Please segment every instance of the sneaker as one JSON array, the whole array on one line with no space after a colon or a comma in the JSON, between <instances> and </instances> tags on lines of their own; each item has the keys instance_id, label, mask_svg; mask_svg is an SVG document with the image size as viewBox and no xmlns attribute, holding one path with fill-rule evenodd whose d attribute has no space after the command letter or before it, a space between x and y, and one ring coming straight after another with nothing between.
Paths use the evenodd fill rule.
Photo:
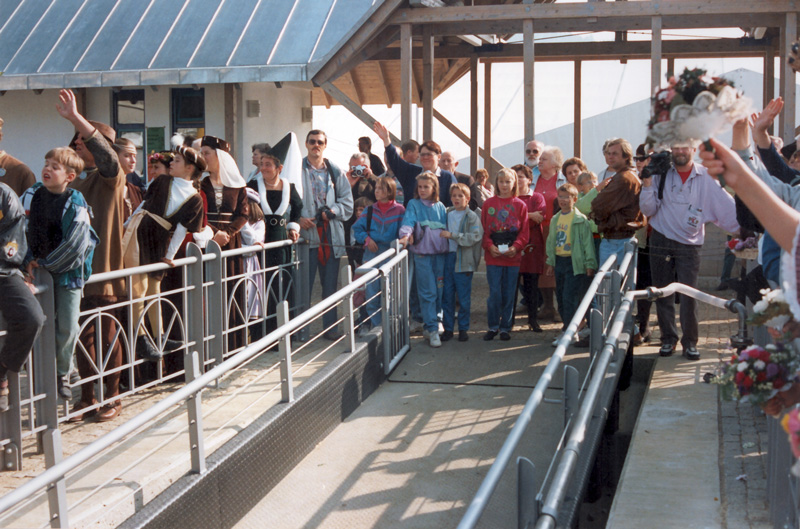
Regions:
<instances>
[{"instance_id":1,"label":"sneaker","mask_svg":"<svg viewBox=\"0 0 800 529\"><path fill-rule=\"evenodd\" d=\"M510 334L508 332L502 331L504 332L500 332L499 336L500 340L505 341L509 341L511 338Z\"/></svg>"},{"instance_id":2,"label":"sneaker","mask_svg":"<svg viewBox=\"0 0 800 529\"><path fill-rule=\"evenodd\" d=\"M700 360L700 354L695 346L691 346L684 348L683 356L691 361L695 361Z\"/></svg>"},{"instance_id":3,"label":"sneaker","mask_svg":"<svg viewBox=\"0 0 800 529\"><path fill-rule=\"evenodd\" d=\"M59 397L65 400L72 400L72 393L69 380L69 375L63 375L57 377L57 393Z\"/></svg>"},{"instance_id":4,"label":"sneaker","mask_svg":"<svg viewBox=\"0 0 800 529\"><path fill-rule=\"evenodd\" d=\"M540 325L536 322L529 322L528 327L529 325L529 330L533 331L531 332L539 333L543 332L543 330Z\"/></svg>"},{"instance_id":5,"label":"sneaker","mask_svg":"<svg viewBox=\"0 0 800 529\"><path fill-rule=\"evenodd\" d=\"M441 334L445 332L445 330L442 322L439 322L438 325L438 330L439 334Z\"/></svg>"},{"instance_id":6,"label":"sneaker","mask_svg":"<svg viewBox=\"0 0 800 529\"><path fill-rule=\"evenodd\" d=\"M553 340L552 345L553 347L557 347L562 336L563 335L559 335Z\"/></svg>"},{"instance_id":7,"label":"sneaker","mask_svg":"<svg viewBox=\"0 0 800 529\"><path fill-rule=\"evenodd\" d=\"M339 332L335 329L331 329L324 333L323 333L322 337L326 340L331 341L336 341L343 337L343 334Z\"/></svg>"},{"instance_id":8,"label":"sneaker","mask_svg":"<svg viewBox=\"0 0 800 529\"><path fill-rule=\"evenodd\" d=\"M79 373L75 370L73 370L69 375L69 382L70 386L74 386L75 385L80 381L80 377Z\"/></svg>"},{"instance_id":9,"label":"sneaker","mask_svg":"<svg viewBox=\"0 0 800 529\"><path fill-rule=\"evenodd\" d=\"M358 336L363 337L367 335L370 331L372 327L369 323L364 323L359 327L358 332L357 331Z\"/></svg>"},{"instance_id":10,"label":"sneaker","mask_svg":"<svg viewBox=\"0 0 800 529\"><path fill-rule=\"evenodd\" d=\"M412 320L409 326L409 330L411 334L419 333L424 331L424 324L421 322L414 320Z\"/></svg>"},{"instance_id":11,"label":"sneaker","mask_svg":"<svg viewBox=\"0 0 800 529\"><path fill-rule=\"evenodd\" d=\"M671 356L674 352L674 345L672 344L662 344L660 349L659 351L659 355L663 357L667 357Z\"/></svg>"},{"instance_id":12,"label":"sneaker","mask_svg":"<svg viewBox=\"0 0 800 529\"><path fill-rule=\"evenodd\" d=\"M168 352L173 352L178 350L184 348L184 343L180 341L176 340L167 339L164 340L163 351Z\"/></svg>"},{"instance_id":13,"label":"sneaker","mask_svg":"<svg viewBox=\"0 0 800 529\"><path fill-rule=\"evenodd\" d=\"M458 336L458 341L463 342L465 342L469 340L468 331L464 330L460 330Z\"/></svg>"},{"instance_id":14,"label":"sneaker","mask_svg":"<svg viewBox=\"0 0 800 529\"><path fill-rule=\"evenodd\" d=\"M157 350L151 340L145 335L141 335L137 337L135 348L139 357L146 361L152 362L156 362L162 359L163 355L160 351Z\"/></svg>"},{"instance_id":15,"label":"sneaker","mask_svg":"<svg viewBox=\"0 0 800 529\"><path fill-rule=\"evenodd\" d=\"M577 331L577 335L579 339L587 338L590 336L591 332L590 328L587 326Z\"/></svg>"},{"instance_id":16,"label":"sneaker","mask_svg":"<svg viewBox=\"0 0 800 529\"><path fill-rule=\"evenodd\" d=\"M438 332L434 332L429 334L429 342L430 346L436 348L441 347L442 343L439 335Z\"/></svg>"},{"instance_id":17,"label":"sneaker","mask_svg":"<svg viewBox=\"0 0 800 529\"><path fill-rule=\"evenodd\" d=\"M442 342L448 341L454 337L454 335L453 331L447 330L446 330L441 334L440 338Z\"/></svg>"},{"instance_id":18,"label":"sneaker","mask_svg":"<svg viewBox=\"0 0 800 529\"><path fill-rule=\"evenodd\" d=\"M497 337L498 331L492 330L488 330L483 337L484 342L485 341L489 341L493 340L496 335Z\"/></svg>"}]
</instances>

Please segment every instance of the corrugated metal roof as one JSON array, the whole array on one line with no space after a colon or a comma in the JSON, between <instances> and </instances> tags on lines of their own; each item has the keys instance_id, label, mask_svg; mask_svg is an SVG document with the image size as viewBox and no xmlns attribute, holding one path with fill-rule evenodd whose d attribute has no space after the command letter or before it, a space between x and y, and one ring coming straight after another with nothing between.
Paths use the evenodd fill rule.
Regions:
<instances>
[{"instance_id":1,"label":"corrugated metal roof","mask_svg":"<svg viewBox=\"0 0 800 529\"><path fill-rule=\"evenodd\" d=\"M307 81L307 64L330 55L338 44L357 31L356 25L384 0L193 0L1 0L0 12L0 90L78 87L268 81Z\"/></svg>"}]
</instances>

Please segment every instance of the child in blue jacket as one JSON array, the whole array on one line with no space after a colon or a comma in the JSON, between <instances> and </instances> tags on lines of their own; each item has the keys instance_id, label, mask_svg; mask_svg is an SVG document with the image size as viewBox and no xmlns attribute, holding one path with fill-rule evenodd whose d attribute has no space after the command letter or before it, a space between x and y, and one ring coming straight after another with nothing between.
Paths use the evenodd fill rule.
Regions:
<instances>
[{"instance_id":1,"label":"child in blue jacket","mask_svg":"<svg viewBox=\"0 0 800 529\"><path fill-rule=\"evenodd\" d=\"M399 229L406 209L395 201L397 185L392 177L378 178L375 189L375 195L377 202L367 207L352 227L353 235L356 242L364 245L364 253L362 262L366 262L383 252L389 249L392 242L398 239ZM371 326L375 327L381 325L380 299L377 295L381 288L380 281L374 280L366 286L367 312L371 315L370 320Z\"/></svg>"},{"instance_id":2,"label":"child in blue jacket","mask_svg":"<svg viewBox=\"0 0 800 529\"><path fill-rule=\"evenodd\" d=\"M448 252L448 239L441 237L441 232L447 229L447 215L445 206L439 199L439 181L434 173L427 171L417 176L417 186L415 192L415 198L409 201L399 233L401 243L411 245L409 250L413 255L418 296L425 329L424 334L432 347L441 347L438 318L441 311L444 276L445 257Z\"/></svg>"}]
</instances>

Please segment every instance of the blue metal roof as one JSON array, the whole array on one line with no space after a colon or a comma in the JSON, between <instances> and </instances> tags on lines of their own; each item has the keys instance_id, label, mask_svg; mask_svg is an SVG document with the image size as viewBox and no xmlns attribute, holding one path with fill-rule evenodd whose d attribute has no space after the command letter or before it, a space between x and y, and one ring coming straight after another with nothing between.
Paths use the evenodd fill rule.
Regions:
<instances>
[{"instance_id":1,"label":"blue metal roof","mask_svg":"<svg viewBox=\"0 0 800 529\"><path fill-rule=\"evenodd\" d=\"M0 12L0 90L78 87L273 81L307 81L307 64L323 60L336 51L337 46L358 30L358 25L384 0L193 0L1 0Z\"/></svg>"}]
</instances>

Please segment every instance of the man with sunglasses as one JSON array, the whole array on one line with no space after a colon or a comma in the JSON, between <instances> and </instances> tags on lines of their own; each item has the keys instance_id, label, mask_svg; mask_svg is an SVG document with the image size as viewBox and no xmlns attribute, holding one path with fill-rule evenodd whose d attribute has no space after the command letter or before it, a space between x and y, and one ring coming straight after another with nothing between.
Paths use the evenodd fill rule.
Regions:
<instances>
[{"instance_id":1,"label":"man with sunglasses","mask_svg":"<svg viewBox=\"0 0 800 529\"><path fill-rule=\"evenodd\" d=\"M544 149L544 145L541 141L535 140L530 140L525 147L525 163L531 170L534 181L538 178L539 172L538 163L539 165L539 159Z\"/></svg>"},{"instance_id":2,"label":"man with sunglasses","mask_svg":"<svg viewBox=\"0 0 800 529\"><path fill-rule=\"evenodd\" d=\"M299 221L302 237L310 243L309 260L309 278L312 285L319 270L323 299L336 293L340 259L345 253L346 244L343 221L351 217L353 210L353 198L350 184L345 173L335 164L322 156L327 146L327 136L323 131L314 129L308 133L306 139L307 156L303 159L302 170L303 202L302 216ZM335 307L323 315L323 324L327 331L322 335L327 339L336 341L341 335L335 325L337 319L337 311ZM309 305L311 288L309 288Z\"/></svg>"}]
</instances>

